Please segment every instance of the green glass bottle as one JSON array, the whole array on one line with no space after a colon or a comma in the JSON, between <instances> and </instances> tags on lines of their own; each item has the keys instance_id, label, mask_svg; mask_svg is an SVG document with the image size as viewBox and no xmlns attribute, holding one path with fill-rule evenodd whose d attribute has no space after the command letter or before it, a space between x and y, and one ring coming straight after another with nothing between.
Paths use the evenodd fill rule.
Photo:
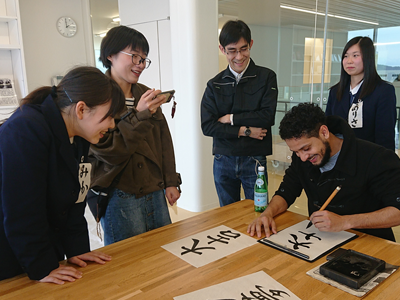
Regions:
<instances>
[{"instance_id":1,"label":"green glass bottle","mask_svg":"<svg viewBox=\"0 0 400 300\"><path fill-rule=\"evenodd\" d=\"M266 181L264 168L263 166L259 166L258 168L258 172L257 179L255 183L254 192L254 208L256 212L263 212L267 207L269 202L268 197L268 188L267 181Z\"/></svg>"}]
</instances>

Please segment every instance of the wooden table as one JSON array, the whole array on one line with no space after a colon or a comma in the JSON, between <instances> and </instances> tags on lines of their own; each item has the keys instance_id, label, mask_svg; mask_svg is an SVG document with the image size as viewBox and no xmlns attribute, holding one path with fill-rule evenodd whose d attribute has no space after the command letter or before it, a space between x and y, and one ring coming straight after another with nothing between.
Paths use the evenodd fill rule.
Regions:
<instances>
[{"instance_id":1,"label":"wooden table","mask_svg":"<svg viewBox=\"0 0 400 300\"><path fill-rule=\"evenodd\" d=\"M310 263L259 243L202 267L196 268L165 250L161 246L223 224L245 234L248 225L257 215L253 209L253 200L244 200L234 204L208 211L193 217L102 248L103 252L112 255L112 261L103 266L91 263L85 268L80 268L84 276L75 282L62 285L40 283L29 280L26 274L0 281L0 299L58 299L140 299L144 300L167 299L256 272L262 270L289 289L303 300L321 299L361 299L306 275L307 271L325 262L326 257ZM391 264L400 265L400 244L359 233L359 237L343 246L384 260ZM400 272L396 271L363 299L400 299ZM286 212L276 218L279 231L307 218L303 216L290 212Z\"/></svg>"}]
</instances>

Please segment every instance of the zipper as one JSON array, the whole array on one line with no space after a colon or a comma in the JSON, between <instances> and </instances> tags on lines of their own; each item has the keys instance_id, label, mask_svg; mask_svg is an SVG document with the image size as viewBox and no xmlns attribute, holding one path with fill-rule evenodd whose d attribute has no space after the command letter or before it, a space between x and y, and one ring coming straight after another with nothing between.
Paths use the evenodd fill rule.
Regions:
<instances>
[{"instance_id":1,"label":"zipper","mask_svg":"<svg viewBox=\"0 0 400 300\"><path fill-rule=\"evenodd\" d=\"M224 83L220 83L214 82L212 83L216 85L222 85L220 86L225 85L232 85L233 88L235 86L235 82Z\"/></svg>"},{"instance_id":2,"label":"zipper","mask_svg":"<svg viewBox=\"0 0 400 300\"><path fill-rule=\"evenodd\" d=\"M258 75L252 75L250 76L242 77L241 80L247 78L254 78Z\"/></svg>"},{"instance_id":3,"label":"zipper","mask_svg":"<svg viewBox=\"0 0 400 300\"><path fill-rule=\"evenodd\" d=\"M224 83L213 82L213 84L218 85L232 85L233 88L235 85L236 79L230 76L226 76L222 78L230 78L235 80L234 82ZM251 76L246 76L241 78L240 80L245 79L254 78L258 76L256 75L249 75Z\"/></svg>"}]
</instances>

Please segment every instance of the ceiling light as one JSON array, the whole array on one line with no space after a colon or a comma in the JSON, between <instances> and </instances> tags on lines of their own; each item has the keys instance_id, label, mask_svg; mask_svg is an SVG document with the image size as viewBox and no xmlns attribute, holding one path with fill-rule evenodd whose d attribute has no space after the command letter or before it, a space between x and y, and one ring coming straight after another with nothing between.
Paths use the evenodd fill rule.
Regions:
<instances>
[{"instance_id":1,"label":"ceiling light","mask_svg":"<svg viewBox=\"0 0 400 300\"><path fill-rule=\"evenodd\" d=\"M102 32L104 33L95 34L95 36L100 37L102 38L106 36L107 32Z\"/></svg>"},{"instance_id":2,"label":"ceiling light","mask_svg":"<svg viewBox=\"0 0 400 300\"><path fill-rule=\"evenodd\" d=\"M121 20L119 16L117 17L116 17L112 19L114 23L115 22L120 22Z\"/></svg>"},{"instance_id":3,"label":"ceiling light","mask_svg":"<svg viewBox=\"0 0 400 300\"><path fill-rule=\"evenodd\" d=\"M309 13L324 16L325 14L320 12L306 9L289 6L285 4L283 4L279 6L282 7L280 8L286 9L298 11L306 13ZM379 26L379 23L375 22L367 21L359 19L351 18L343 16L338 15L328 14L329 17L332 17L352 21L370 24Z\"/></svg>"},{"instance_id":4,"label":"ceiling light","mask_svg":"<svg viewBox=\"0 0 400 300\"><path fill-rule=\"evenodd\" d=\"M374 43L375 46L390 45L400 44L400 42L388 42L384 43Z\"/></svg>"}]
</instances>

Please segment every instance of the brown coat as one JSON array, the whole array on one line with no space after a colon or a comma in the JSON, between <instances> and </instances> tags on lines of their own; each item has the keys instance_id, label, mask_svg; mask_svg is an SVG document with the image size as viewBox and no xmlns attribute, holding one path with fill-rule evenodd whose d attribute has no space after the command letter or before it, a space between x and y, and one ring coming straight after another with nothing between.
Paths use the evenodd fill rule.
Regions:
<instances>
[{"instance_id":1,"label":"brown coat","mask_svg":"<svg viewBox=\"0 0 400 300\"><path fill-rule=\"evenodd\" d=\"M135 109L125 118L122 117L129 111L125 111L120 117L115 119L116 124L116 128L105 135L98 144L92 145L89 153L93 165L92 172L92 186L108 187L117 174L126 166L119 182L116 187L125 192L133 194L137 197L141 197L147 194L172 186L179 187L181 182L180 174L176 172L174 152L171 135L165 118L160 107L155 114L151 115L151 113L147 110L139 112ZM132 86L135 108L143 93L150 88L146 86L138 83Z\"/></svg>"}]
</instances>

